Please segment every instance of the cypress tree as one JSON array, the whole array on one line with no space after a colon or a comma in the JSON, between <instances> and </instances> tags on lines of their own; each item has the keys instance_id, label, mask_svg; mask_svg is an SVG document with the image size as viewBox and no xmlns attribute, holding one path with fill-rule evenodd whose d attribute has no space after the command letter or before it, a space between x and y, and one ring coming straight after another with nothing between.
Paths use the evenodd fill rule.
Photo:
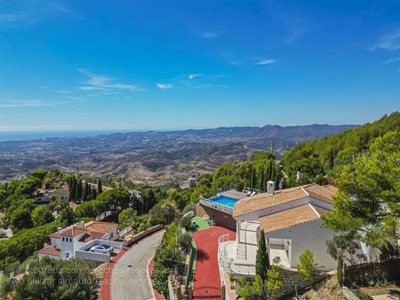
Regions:
<instances>
[{"instance_id":1,"label":"cypress tree","mask_svg":"<svg viewBox=\"0 0 400 300\"><path fill-rule=\"evenodd\" d=\"M83 191L82 195L83 193L82 199L84 202L88 200L88 190L89 192L88 187L88 182L85 182L85 186L83 187Z\"/></svg>"},{"instance_id":2,"label":"cypress tree","mask_svg":"<svg viewBox=\"0 0 400 300\"><path fill-rule=\"evenodd\" d=\"M91 196L92 200L96 199L97 195L97 192L95 188L94 188L90 191L92 191Z\"/></svg>"},{"instance_id":3,"label":"cypress tree","mask_svg":"<svg viewBox=\"0 0 400 300\"><path fill-rule=\"evenodd\" d=\"M102 193L103 192L102 187L101 179L99 177L98 182L97 195Z\"/></svg>"},{"instance_id":4,"label":"cypress tree","mask_svg":"<svg viewBox=\"0 0 400 300\"><path fill-rule=\"evenodd\" d=\"M279 177L277 172L275 175L275 182L274 180L275 184L275 190L279 190Z\"/></svg>"},{"instance_id":5,"label":"cypress tree","mask_svg":"<svg viewBox=\"0 0 400 300\"><path fill-rule=\"evenodd\" d=\"M267 278L268 269L270 268L270 264L266 245L265 238L264 230L262 228L261 230L259 242L256 259L256 275L260 276L264 283Z\"/></svg>"},{"instance_id":6,"label":"cypress tree","mask_svg":"<svg viewBox=\"0 0 400 300\"><path fill-rule=\"evenodd\" d=\"M256 171L254 166L253 168L252 175L251 183L251 187L253 190L256 186Z\"/></svg>"},{"instance_id":7,"label":"cypress tree","mask_svg":"<svg viewBox=\"0 0 400 300\"><path fill-rule=\"evenodd\" d=\"M82 198L82 182L80 178L78 182L77 180L76 196L76 198L77 200L81 200Z\"/></svg>"},{"instance_id":8,"label":"cypress tree","mask_svg":"<svg viewBox=\"0 0 400 300\"><path fill-rule=\"evenodd\" d=\"M259 189L262 191L264 191L265 187L264 180L265 175L264 172L264 167L263 167L261 172L261 176L260 180Z\"/></svg>"},{"instance_id":9,"label":"cypress tree","mask_svg":"<svg viewBox=\"0 0 400 300\"><path fill-rule=\"evenodd\" d=\"M72 201L76 200L76 178L74 175L71 180L70 194L70 198Z\"/></svg>"},{"instance_id":10,"label":"cypress tree","mask_svg":"<svg viewBox=\"0 0 400 300\"><path fill-rule=\"evenodd\" d=\"M333 147L330 148L329 159L329 169L331 170L333 168L334 164L334 156Z\"/></svg>"}]
</instances>

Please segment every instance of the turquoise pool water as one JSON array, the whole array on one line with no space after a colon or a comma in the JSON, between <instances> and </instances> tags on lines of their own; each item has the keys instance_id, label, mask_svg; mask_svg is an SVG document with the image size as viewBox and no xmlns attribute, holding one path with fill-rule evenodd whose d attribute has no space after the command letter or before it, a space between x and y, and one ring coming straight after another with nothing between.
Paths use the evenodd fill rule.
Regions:
<instances>
[{"instance_id":1,"label":"turquoise pool water","mask_svg":"<svg viewBox=\"0 0 400 300\"><path fill-rule=\"evenodd\" d=\"M222 196L218 196L207 199L209 201L215 202L220 204L228 206L233 208L235 203L239 200L227 197L220 195Z\"/></svg>"}]
</instances>

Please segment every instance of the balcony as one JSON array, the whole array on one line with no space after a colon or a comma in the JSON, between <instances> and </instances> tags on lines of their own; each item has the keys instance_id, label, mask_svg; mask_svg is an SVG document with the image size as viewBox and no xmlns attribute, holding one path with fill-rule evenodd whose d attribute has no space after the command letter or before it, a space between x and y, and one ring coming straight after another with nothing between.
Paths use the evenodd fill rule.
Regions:
<instances>
[{"instance_id":1,"label":"balcony","mask_svg":"<svg viewBox=\"0 0 400 300\"><path fill-rule=\"evenodd\" d=\"M218 240L218 261L220 270L225 273L229 275L236 276L255 276L255 259L239 259L237 257L237 245L236 241L229 241L229 235L221 235Z\"/></svg>"}]
</instances>

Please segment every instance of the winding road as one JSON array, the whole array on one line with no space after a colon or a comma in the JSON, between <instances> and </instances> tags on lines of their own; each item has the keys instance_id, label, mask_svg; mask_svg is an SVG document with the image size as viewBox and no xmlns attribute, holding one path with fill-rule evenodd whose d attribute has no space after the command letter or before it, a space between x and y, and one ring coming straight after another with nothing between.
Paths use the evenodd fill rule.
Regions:
<instances>
[{"instance_id":1,"label":"winding road","mask_svg":"<svg viewBox=\"0 0 400 300\"><path fill-rule=\"evenodd\" d=\"M154 294L148 274L148 266L151 259L154 255L156 248L161 240L164 230L156 233L146 238L135 245L120 258L115 264L112 270L111 279L111 300L122 300L126 299L133 300L138 300L155 299Z\"/></svg>"}]
</instances>

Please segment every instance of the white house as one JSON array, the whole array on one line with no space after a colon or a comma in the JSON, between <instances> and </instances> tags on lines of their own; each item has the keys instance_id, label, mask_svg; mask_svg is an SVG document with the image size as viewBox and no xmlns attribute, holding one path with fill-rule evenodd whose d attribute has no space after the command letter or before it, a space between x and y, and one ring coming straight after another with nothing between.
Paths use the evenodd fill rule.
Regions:
<instances>
[{"instance_id":1,"label":"white house","mask_svg":"<svg viewBox=\"0 0 400 300\"><path fill-rule=\"evenodd\" d=\"M64 260L75 256L75 251L89 242L93 240L114 240L118 238L117 229L118 224L98 221L91 221L87 223L82 222L74 224L63 229L60 227L57 232L50 235L51 243L50 245L45 244L43 248L38 251L39 255L39 262L43 256L48 256L56 259L60 259Z\"/></svg>"},{"instance_id":2,"label":"white house","mask_svg":"<svg viewBox=\"0 0 400 300\"><path fill-rule=\"evenodd\" d=\"M333 201L332 197L338 190L332 185L322 186L313 184L276 191L274 191L274 182L270 181L267 185L267 192L239 200L234 206L233 217L236 221L236 241L229 241L227 236L221 236L219 240L218 259L221 271L234 276L254 276L257 249L261 229L264 230L267 247L271 263L278 256L280 260L280 266L291 268L295 268L299 262L299 257L306 249L310 249L322 270L332 270L336 268L336 263L327 253L327 247L325 241L333 236L333 232L322 225L321 217L325 212L333 209Z\"/></svg>"}]
</instances>

